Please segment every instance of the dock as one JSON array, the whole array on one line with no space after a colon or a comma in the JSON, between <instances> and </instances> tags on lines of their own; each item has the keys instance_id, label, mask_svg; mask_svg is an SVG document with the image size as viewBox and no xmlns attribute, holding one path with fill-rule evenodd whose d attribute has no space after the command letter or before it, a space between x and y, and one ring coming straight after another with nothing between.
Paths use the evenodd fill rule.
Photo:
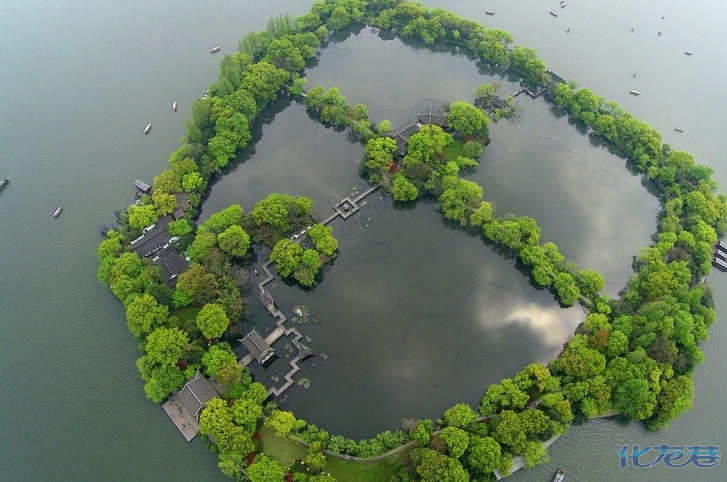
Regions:
<instances>
[{"instance_id":1,"label":"dock","mask_svg":"<svg viewBox=\"0 0 727 482\"><path fill-rule=\"evenodd\" d=\"M187 442L191 441L195 437L199 430L198 425L195 421L187 416L182 410L181 407L175 400L170 399L161 406L173 423L178 429Z\"/></svg>"}]
</instances>

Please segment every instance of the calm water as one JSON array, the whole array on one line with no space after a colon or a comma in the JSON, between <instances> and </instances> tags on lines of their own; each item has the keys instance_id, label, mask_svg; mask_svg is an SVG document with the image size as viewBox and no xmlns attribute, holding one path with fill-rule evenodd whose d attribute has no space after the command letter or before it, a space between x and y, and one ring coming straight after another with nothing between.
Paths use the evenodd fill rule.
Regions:
<instances>
[{"instance_id":1,"label":"calm water","mask_svg":"<svg viewBox=\"0 0 727 482\"><path fill-rule=\"evenodd\" d=\"M14 2L0 1L0 24L5 48L0 51L0 96L5 114L0 117L0 175L11 177L11 185L0 194L0 295L3 429L10 436L0 453L0 480L169 480L220 479L215 459L198 441L185 444L159 408L146 400L134 364L139 351L126 330L122 306L95 280L97 227L131 199L133 179L151 180L177 145L191 101L216 79L219 57L207 53L214 44L230 53L246 31L262 29L270 15L306 13L312 1L219 1L213 5L183 0L169 5L144 2ZM550 296L532 290L510 265L474 239L443 225L431 205L421 202L414 211L399 211L375 192L361 222L336 226L343 254L314 294L304 295L279 283L274 292L285 310L302 301L321 317L320 325L305 325L314 346L327 348L330 358L305 365L311 388L292 391L288 405L300 416L324 428L362 436L397 425L401 416L436 417L455 400L475 403L487 383L514 372L529 360L548 360L582 314L556 310ZM662 132L666 141L715 169L715 180L727 187L723 135L727 106L717 91L727 74L720 50L726 38L718 22L727 12L721 1L698 7L672 1L569 3L556 20L540 1L427 1L428 5L453 9L457 14L510 31L520 44L533 46L551 69L616 102ZM495 140L478 172L472 175L503 212L532 215L569 258L605 273L612 294L627 280L630 255L649 240L656 205L615 159L550 114L545 103L522 101L525 109L519 126L499 125L492 130ZM720 272L709 277L717 299L718 316L696 377L697 393L693 409L665 430L650 434L637 425L603 421L572 429L551 448L551 463L513 476L513 480L546 480L559 465L577 480L725 480L725 464L711 470L618 469L617 451L625 444L725 444L722 418L724 346L727 281ZM425 100L468 99L482 79L467 59L424 51L406 54L410 47L380 40L366 31L323 53L319 65L308 74L312 84L338 85L351 102L365 102L373 119L403 120ZM206 214L235 201L247 208L272 189L311 196L321 211L362 182L355 176L361 148L308 120L302 107L293 105L263 127L264 136L249 159L215 186ZM412 89L395 90L401 71L418 72L436 63L444 74ZM379 338L365 353L355 342ZM352 424L344 414L359 411L363 422ZM285 148L275 137L297 140L295 148ZM385 68L365 71L374 56ZM56 221L50 215L58 204L65 208ZM140 133L147 122L154 123L150 136ZM320 169L324 174L306 179L303 174ZM643 92L637 99L627 93L633 87ZM521 349L504 349L516 338ZM170 111L172 99L180 105L177 114ZM457 322L458 338L448 327Z\"/></svg>"}]
</instances>

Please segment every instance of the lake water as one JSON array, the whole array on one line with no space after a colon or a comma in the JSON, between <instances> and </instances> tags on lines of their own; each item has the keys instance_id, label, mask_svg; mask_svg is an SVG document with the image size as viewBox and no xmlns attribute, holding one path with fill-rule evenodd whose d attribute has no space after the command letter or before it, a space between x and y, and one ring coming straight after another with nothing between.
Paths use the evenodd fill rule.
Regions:
<instances>
[{"instance_id":1,"label":"lake water","mask_svg":"<svg viewBox=\"0 0 727 482\"><path fill-rule=\"evenodd\" d=\"M139 2L0 2L0 24L5 48L0 51L0 96L5 114L0 117L0 173L12 182L0 195L0 314L0 360L5 373L0 391L6 443L0 453L0 480L221 480L215 457L196 440L186 445L161 410L145 398L134 364L139 352L125 326L123 307L95 278L98 225L113 220L113 212L131 201L134 179L151 180L178 144L192 100L216 80L219 58L207 52L213 45L231 53L245 32L262 29L270 16L287 12L295 16L309 11L311 1ZM293 388L286 406L321 428L355 437L395 428L402 417L435 417L457 400L475 404L487 384L514 373L531 360L544 361L555 354L582 315L577 308L561 312L546 293L534 291L512 266L474 238L445 226L430 203L420 202L414 210L399 210L375 192L358 222L333 221L342 252L315 293L307 294L279 283L272 289L283 310L303 302L322 322L303 326L314 347L327 349L329 359L306 362L303 375L311 379L311 389ZM534 47L552 71L586 86L653 125L673 147L693 153L698 162L711 166L721 187L727 185L723 135L727 106L720 93L727 67L720 59L726 6L715 0L699 6L673 1L569 3L556 19L547 14L551 7L536 1L428 1L427 5L450 9L462 16L512 32L517 43ZM623 168L623 161L592 145L541 102L519 98L524 110L518 125L500 123L492 128L493 141L478 171L471 175L498 206L498 213L526 214L538 220L545 240L553 240L570 259L603 272L613 295L628 278L630 258L653 232L656 203ZM546 480L559 465L576 480L726 480L727 469L618 469L618 451L623 445L723 445L727 426L722 420L724 347L727 279L717 271L710 278L719 315L695 377L697 391L693 409L664 430L649 433L639 425L604 420L573 428L550 449L551 463L514 475L512 480ZM338 85L350 103L366 103L373 120L387 117L398 123L435 100L471 99L476 86L486 81L467 59L385 42L367 30L323 52L318 65L309 72L310 85ZM356 176L361 147L309 120L301 106L294 104L266 124L254 154L215 186L204 214L239 201L246 209L271 190L311 196L319 212L364 183ZM428 69L428 82L401 75ZM65 211L57 220L50 216L59 204ZM148 121L154 124L148 137L141 132ZM180 105L177 114L169 109L172 99ZM627 94L634 87L643 93L638 98Z\"/></svg>"}]
</instances>

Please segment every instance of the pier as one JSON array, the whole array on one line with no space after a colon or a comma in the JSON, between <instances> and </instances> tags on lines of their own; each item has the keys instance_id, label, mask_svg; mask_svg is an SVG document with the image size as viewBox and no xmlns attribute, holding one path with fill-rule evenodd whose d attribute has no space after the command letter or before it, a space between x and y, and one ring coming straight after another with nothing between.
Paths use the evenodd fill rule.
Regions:
<instances>
[{"instance_id":1,"label":"pier","mask_svg":"<svg viewBox=\"0 0 727 482\"><path fill-rule=\"evenodd\" d=\"M530 89L526 87L522 87L522 88L506 97L506 99L514 98L523 93L527 94L527 95L533 99L535 99L541 95L545 92L545 88L539 88L534 92L530 90Z\"/></svg>"},{"instance_id":2,"label":"pier","mask_svg":"<svg viewBox=\"0 0 727 482\"><path fill-rule=\"evenodd\" d=\"M368 188L368 189L362 192L352 199L347 196L337 203L333 205L334 213L324 220L323 223L325 225L329 224L332 220L339 216L345 220L360 209L359 202L377 189L379 186L378 184Z\"/></svg>"}]
</instances>

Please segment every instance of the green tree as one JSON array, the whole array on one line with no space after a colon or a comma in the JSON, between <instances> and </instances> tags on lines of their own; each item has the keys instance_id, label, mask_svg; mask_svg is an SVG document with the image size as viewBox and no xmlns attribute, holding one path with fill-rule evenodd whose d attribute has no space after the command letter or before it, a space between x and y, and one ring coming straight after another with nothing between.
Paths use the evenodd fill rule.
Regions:
<instances>
[{"instance_id":1,"label":"green tree","mask_svg":"<svg viewBox=\"0 0 727 482\"><path fill-rule=\"evenodd\" d=\"M177 207L177 202L175 196L171 194L161 191L155 191L152 197L153 202L157 212L159 216L165 216L171 214Z\"/></svg>"},{"instance_id":2,"label":"green tree","mask_svg":"<svg viewBox=\"0 0 727 482\"><path fill-rule=\"evenodd\" d=\"M527 442L527 435L520 419L516 413L510 410L503 410L495 421L496 425L495 429L493 433L493 438L502 445L508 446L513 453L521 453L524 449Z\"/></svg>"},{"instance_id":3,"label":"green tree","mask_svg":"<svg viewBox=\"0 0 727 482\"><path fill-rule=\"evenodd\" d=\"M192 228L187 220L183 219L169 222L168 229L169 233L173 236L179 237L184 236L192 232Z\"/></svg>"},{"instance_id":4,"label":"green tree","mask_svg":"<svg viewBox=\"0 0 727 482\"><path fill-rule=\"evenodd\" d=\"M392 178L392 187L391 189L394 200L397 201L406 202L415 200L419 195L419 191L416 186L400 173L396 173Z\"/></svg>"},{"instance_id":5,"label":"green tree","mask_svg":"<svg viewBox=\"0 0 727 482\"><path fill-rule=\"evenodd\" d=\"M457 459L448 457L434 450L426 448L420 448L412 451L412 460L417 464L416 471L420 476L422 481L429 482L438 482L442 481L455 482L464 482L469 480L469 476Z\"/></svg>"},{"instance_id":6,"label":"green tree","mask_svg":"<svg viewBox=\"0 0 727 482\"><path fill-rule=\"evenodd\" d=\"M458 179L456 183L451 187L445 189L439 199L440 203L440 208L445 218L457 221L463 226L467 225L469 212L475 209L480 205L483 191L481 186L474 182L463 179Z\"/></svg>"},{"instance_id":7,"label":"green tree","mask_svg":"<svg viewBox=\"0 0 727 482\"><path fill-rule=\"evenodd\" d=\"M178 367L171 365L163 365L153 369L150 378L144 386L144 390L147 397L156 403L160 403L164 399L171 393L181 387L184 383L185 377Z\"/></svg>"},{"instance_id":8,"label":"green tree","mask_svg":"<svg viewBox=\"0 0 727 482\"><path fill-rule=\"evenodd\" d=\"M261 404L268 396L266 388L260 382L254 382L249 385L248 389L244 392L242 398L249 399L256 403Z\"/></svg>"},{"instance_id":9,"label":"green tree","mask_svg":"<svg viewBox=\"0 0 727 482\"><path fill-rule=\"evenodd\" d=\"M193 242L188 249L188 254L191 259L196 262L199 262L205 259L215 247L217 243L217 236L211 232L198 231Z\"/></svg>"},{"instance_id":10,"label":"green tree","mask_svg":"<svg viewBox=\"0 0 727 482\"><path fill-rule=\"evenodd\" d=\"M263 61L250 65L246 70L241 84L243 88L254 95L258 108L262 107L270 101L276 99L277 93L280 89L285 81L289 79L289 73L265 61Z\"/></svg>"},{"instance_id":11,"label":"green tree","mask_svg":"<svg viewBox=\"0 0 727 482\"><path fill-rule=\"evenodd\" d=\"M487 136L489 119L483 111L472 105L464 101L459 101L451 104L448 120L451 127L457 131L464 137L474 136L475 137Z\"/></svg>"},{"instance_id":12,"label":"green tree","mask_svg":"<svg viewBox=\"0 0 727 482\"><path fill-rule=\"evenodd\" d=\"M217 236L217 241L220 248L225 252L233 256L241 257L248 251L251 242L250 237L247 232L246 233L240 225L232 225L226 229Z\"/></svg>"},{"instance_id":13,"label":"green tree","mask_svg":"<svg viewBox=\"0 0 727 482\"><path fill-rule=\"evenodd\" d=\"M127 325L131 333L138 339L143 339L154 330L165 325L169 316L169 311L167 306L159 305L156 299L150 294L144 293L134 298L128 305L126 309Z\"/></svg>"},{"instance_id":14,"label":"green tree","mask_svg":"<svg viewBox=\"0 0 727 482\"><path fill-rule=\"evenodd\" d=\"M115 235L104 240L100 243L97 250L98 258L99 262L103 261L107 256L111 256L114 258L118 257L121 251L121 243L122 239L119 235Z\"/></svg>"},{"instance_id":15,"label":"green tree","mask_svg":"<svg viewBox=\"0 0 727 482\"><path fill-rule=\"evenodd\" d=\"M148 362L159 365L175 365L182 357L189 344L189 341L187 333L177 328L158 328L148 335L146 344L144 348Z\"/></svg>"},{"instance_id":16,"label":"green tree","mask_svg":"<svg viewBox=\"0 0 727 482\"><path fill-rule=\"evenodd\" d=\"M244 433L251 438L257 428L257 423L262 417L262 406L258 403L252 400L242 398L235 401L232 408L233 418L236 424L243 428Z\"/></svg>"},{"instance_id":17,"label":"green tree","mask_svg":"<svg viewBox=\"0 0 727 482\"><path fill-rule=\"evenodd\" d=\"M227 402L219 398L213 398L207 402L199 417L200 422L199 427L200 432L211 436L218 448L221 455L230 457L241 462L241 456L255 450L254 445L241 426L235 424L234 419L233 409L229 407Z\"/></svg>"},{"instance_id":18,"label":"green tree","mask_svg":"<svg viewBox=\"0 0 727 482\"><path fill-rule=\"evenodd\" d=\"M307 233L310 240L314 243L316 250L328 257L333 257L338 248L338 241L333 236L331 226L326 226L321 223L316 223L311 226Z\"/></svg>"},{"instance_id":19,"label":"green tree","mask_svg":"<svg viewBox=\"0 0 727 482\"><path fill-rule=\"evenodd\" d=\"M283 437L288 435L291 431L296 421L296 419L292 412L279 410L274 410L269 417L265 418L264 426L273 430L277 436Z\"/></svg>"},{"instance_id":20,"label":"green tree","mask_svg":"<svg viewBox=\"0 0 727 482\"><path fill-rule=\"evenodd\" d=\"M656 394L650 390L649 383L644 378L630 378L615 388L614 395L614 404L616 409L622 414L636 420L642 420L650 417L653 413L656 406Z\"/></svg>"},{"instance_id":21,"label":"green tree","mask_svg":"<svg viewBox=\"0 0 727 482\"><path fill-rule=\"evenodd\" d=\"M281 239L274 247L270 255L270 259L276 263L276 271L283 277L287 277L293 274L298 268L301 262L303 256L304 250L299 244L293 242L288 239Z\"/></svg>"},{"instance_id":22,"label":"green tree","mask_svg":"<svg viewBox=\"0 0 727 482\"><path fill-rule=\"evenodd\" d=\"M431 419L423 419L425 420L420 420L410 434L411 439L415 441L419 447L423 447L429 444L433 430L433 423Z\"/></svg>"},{"instance_id":23,"label":"green tree","mask_svg":"<svg viewBox=\"0 0 727 482\"><path fill-rule=\"evenodd\" d=\"M666 426L672 420L676 418L682 413L690 409L694 395L694 385L692 379L686 376L682 375L670 380L661 380L661 389L657 397L657 405L652 417L648 420L649 428L654 428Z\"/></svg>"},{"instance_id":24,"label":"green tree","mask_svg":"<svg viewBox=\"0 0 727 482\"><path fill-rule=\"evenodd\" d=\"M394 161L394 156L397 151L396 141L390 137L383 136L370 139L366 144L366 167L372 170L383 171L388 171Z\"/></svg>"},{"instance_id":25,"label":"green tree","mask_svg":"<svg viewBox=\"0 0 727 482\"><path fill-rule=\"evenodd\" d=\"M206 303L196 316L196 323L205 338L212 339L220 337L225 331L229 325L229 320L222 306L215 303Z\"/></svg>"},{"instance_id":26,"label":"green tree","mask_svg":"<svg viewBox=\"0 0 727 482\"><path fill-rule=\"evenodd\" d=\"M265 60L277 67L292 72L302 70L305 63L303 56L299 48L293 45L289 38L274 38L268 46Z\"/></svg>"},{"instance_id":27,"label":"green tree","mask_svg":"<svg viewBox=\"0 0 727 482\"><path fill-rule=\"evenodd\" d=\"M251 481L252 482L279 482L283 479L284 475L283 469L275 459L265 454L258 454L255 458L246 471Z\"/></svg>"},{"instance_id":28,"label":"green tree","mask_svg":"<svg viewBox=\"0 0 727 482\"><path fill-rule=\"evenodd\" d=\"M459 427L449 426L442 430L440 436L444 441L446 443L450 456L457 458L463 455L467 448L469 443L469 437L467 433Z\"/></svg>"},{"instance_id":29,"label":"green tree","mask_svg":"<svg viewBox=\"0 0 727 482\"><path fill-rule=\"evenodd\" d=\"M526 443L523 453L523 456L525 460L525 468L532 468L538 465L549 461L549 455L543 443L539 441L530 441Z\"/></svg>"},{"instance_id":30,"label":"green tree","mask_svg":"<svg viewBox=\"0 0 727 482\"><path fill-rule=\"evenodd\" d=\"M205 302L210 301L215 297L218 285L215 275L211 273L202 264L195 264L179 275L176 287L176 293L180 293L190 300L194 300L200 302Z\"/></svg>"},{"instance_id":31,"label":"green tree","mask_svg":"<svg viewBox=\"0 0 727 482\"><path fill-rule=\"evenodd\" d=\"M527 403L529 398L527 394L518 388L511 378L504 378L499 384L490 384L481 400L479 412L484 415L489 415L497 413L504 409L522 409Z\"/></svg>"},{"instance_id":32,"label":"green tree","mask_svg":"<svg viewBox=\"0 0 727 482\"><path fill-rule=\"evenodd\" d=\"M484 474L488 474L500 466L502 454L500 444L493 438L488 436L484 437L475 436L471 436L466 454L467 465L476 471Z\"/></svg>"},{"instance_id":33,"label":"green tree","mask_svg":"<svg viewBox=\"0 0 727 482\"><path fill-rule=\"evenodd\" d=\"M194 192L200 190L204 184L204 180L199 172L191 172L183 176L182 183L182 187L185 192Z\"/></svg>"},{"instance_id":34,"label":"green tree","mask_svg":"<svg viewBox=\"0 0 727 482\"><path fill-rule=\"evenodd\" d=\"M215 344L209 347L208 351L202 356L202 363L206 368L206 373L210 376L218 379L222 385L228 386L231 383L240 383L242 376L242 369L238 370L238 375L232 377L233 379L220 380L218 375L227 375L230 371L228 365L236 364L238 368L241 368L237 361L237 357L226 342L221 344Z\"/></svg>"},{"instance_id":35,"label":"green tree","mask_svg":"<svg viewBox=\"0 0 727 482\"><path fill-rule=\"evenodd\" d=\"M298 265L295 270L294 275L295 279L303 286L312 286L315 282L315 277L319 272L321 265L321 261L317 251L310 249L306 249L302 254Z\"/></svg>"},{"instance_id":36,"label":"green tree","mask_svg":"<svg viewBox=\"0 0 727 482\"><path fill-rule=\"evenodd\" d=\"M477 415L468 404L460 403L446 410L443 416L444 423L448 426L458 427L459 428L466 428L475 421Z\"/></svg>"},{"instance_id":37,"label":"green tree","mask_svg":"<svg viewBox=\"0 0 727 482\"><path fill-rule=\"evenodd\" d=\"M158 219L158 215L154 205L137 205L135 204L130 206L128 210L129 218L128 222L132 228L140 230L155 223Z\"/></svg>"}]
</instances>

